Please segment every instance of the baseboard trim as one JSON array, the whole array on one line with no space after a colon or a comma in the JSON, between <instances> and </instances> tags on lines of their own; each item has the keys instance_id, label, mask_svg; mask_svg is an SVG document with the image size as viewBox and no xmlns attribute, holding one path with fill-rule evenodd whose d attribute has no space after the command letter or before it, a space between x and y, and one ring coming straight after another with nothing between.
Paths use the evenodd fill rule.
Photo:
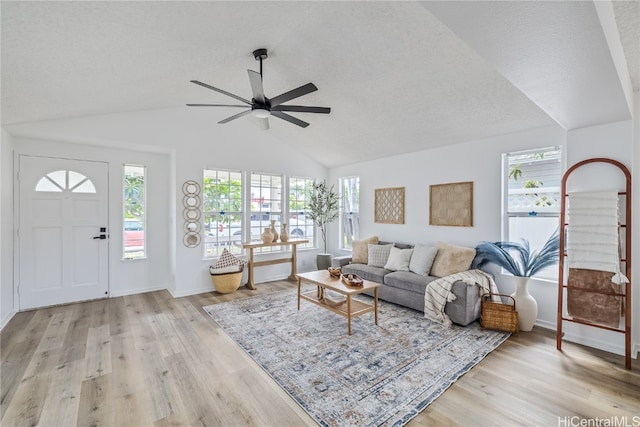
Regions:
<instances>
[{"instance_id":1,"label":"baseboard trim","mask_svg":"<svg viewBox=\"0 0 640 427\"><path fill-rule=\"evenodd\" d=\"M0 324L0 331L4 330L3 329L15 315L17 312L14 310L12 310L8 315L3 318Z\"/></svg>"},{"instance_id":2,"label":"baseboard trim","mask_svg":"<svg viewBox=\"0 0 640 427\"><path fill-rule=\"evenodd\" d=\"M566 341L605 351L619 355L624 356L625 352L624 345L617 345L601 340L577 335L573 333L568 333L565 329L564 334L563 341ZM535 323L538 326L555 332L557 330L557 326L555 322L550 322L538 319ZM640 344L632 344L632 349L631 354L632 358L637 359L640 352Z\"/></svg>"},{"instance_id":3,"label":"baseboard trim","mask_svg":"<svg viewBox=\"0 0 640 427\"><path fill-rule=\"evenodd\" d=\"M215 288L211 285L200 288L192 289L181 291L176 292L175 290L167 288L170 294L175 298L183 297L205 293L215 291ZM261 281L256 283L257 287L261 283L282 280L287 280L289 276L285 275L278 275L280 276L266 277L261 277ZM244 286L247 282L243 282L240 286Z\"/></svg>"},{"instance_id":4,"label":"baseboard trim","mask_svg":"<svg viewBox=\"0 0 640 427\"><path fill-rule=\"evenodd\" d=\"M124 290L120 292L110 292L109 297L110 298L120 297L124 296L140 294L142 293L158 291L167 289L167 286L156 286L158 287L146 288L142 288L130 290L131 289Z\"/></svg>"}]
</instances>

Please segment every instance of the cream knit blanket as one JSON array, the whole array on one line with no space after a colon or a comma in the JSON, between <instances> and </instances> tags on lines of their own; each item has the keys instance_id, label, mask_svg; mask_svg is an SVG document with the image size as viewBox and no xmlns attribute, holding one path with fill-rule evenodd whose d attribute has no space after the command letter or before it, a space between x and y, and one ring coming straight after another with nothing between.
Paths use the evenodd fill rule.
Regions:
<instances>
[{"instance_id":1,"label":"cream knit blanket","mask_svg":"<svg viewBox=\"0 0 640 427\"><path fill-rule=\"evenodd\" d=\"M424 317L435 322L447 325L451 325L452 323L449 317L445 314L444 309L447 302L455 301L456 297L451 291L453 285L457 280L471 285L476 284L484 291L480 294L489 293L494 294L493 299L496 301L500 301L496 284L492 277L483 271L475 269L457 273L434 280L428 284L425 293L425 300Z\"/></svg>"}]
</instances>

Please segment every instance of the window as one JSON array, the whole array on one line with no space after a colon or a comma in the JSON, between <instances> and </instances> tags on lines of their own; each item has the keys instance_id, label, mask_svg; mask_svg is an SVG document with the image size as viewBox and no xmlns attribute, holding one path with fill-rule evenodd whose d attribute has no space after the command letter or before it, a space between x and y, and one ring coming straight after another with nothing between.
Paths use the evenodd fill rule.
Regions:
<instances>
[{"instance_id":1,"label":"window","mask_svg":"<svg viewBox=\"0 0 640 427\"><path fill-rule=\"evenodd\" d=\"M539 149L509 153L503 155L504 175L503 192L505 211L505 222L503 228L503 241L520 241L524 239L528 240L532 250L539 250L559 225L559 217L561 202L562 157L562 147L547 147ZM557 267L551 266L539 273L536 277L551 279L557 278Z\"/></svg>"},{"instance_id":2,"label":"window","mask_svg":"<svg viewBox=\"0 0 640 427\"><path fill-rule=\"evenodd\" d=\"M314 234L315 226L313 221L307 218L306 211L309 196L313 190L314 180L309 178L299 178L291 177L289 180L289 207L287 224L289 232L291 238L303 238L309 240L309 243L297 246L300 248L310 248L314 247Z\"/></svg>"},{"instance_id":3,"label":"window","mask_svg":"<svg viewBox=\"0 0 640 427\"><path fill-rule=\"evenodd\" d=\"M131 165L124 165L123 218L123 259L137 259L146 257L145 232L145 182L146 168L143 166ZM82 180L77 176L80 187Z\"/></svg>"},{"instance_id":4,"label":"window","mask_svg":"<svg viewBox=\"0 0 640 427\"><path fill-rule=\"evenodd\" d=\"M282 215L283 180L281 175L253 173L251 175L250 200L250 237L252 241L261 241L260 236L264 229L270 225L270 221L274 219L278 227L281 223ZM274 246L276 247L260 248L260 251L264 252L277 251L282 250L283 246Z\"/></svg>"},{"instance_id":5,"label":"window","mask_svg":"<svg viewBox=\"0 0 640 427\"><path fill-rule=\"evenodd\" d=\"M358 176L340 178L339 183L340 192L339 222L339 232L340 240L339 245L341 249L351 249L353 240L359 238L359 178Z\"/></svg>"},{"instance_id":6,"label":"window","mask_svg":"<svg viewBox=\"0 0 640 427\"><path fill-rule=\"evenodd\" d=\"M45 176L41 177L36 186L35 191L40 192L61 192L68 190L74 193L87 193L96 194L96 189L91 180L82 174L71 170L60 170L49 173Z\"/></svg>"},{"instance_id":7,"label":"window","mask_svg":"<svg viewBox=\"0 0 640 427\"><path fill-rule=\"evenodd\" d=\"M210 257L219 256L225 248L232 253L238 254L242 252L242 247L236 244L243 241L243 228L242 224L243 210L243 186L242 173L238 171L215 170L205 169L203 175L203 213L204 235L204 257Z\"/></svg>"}]
</instances>

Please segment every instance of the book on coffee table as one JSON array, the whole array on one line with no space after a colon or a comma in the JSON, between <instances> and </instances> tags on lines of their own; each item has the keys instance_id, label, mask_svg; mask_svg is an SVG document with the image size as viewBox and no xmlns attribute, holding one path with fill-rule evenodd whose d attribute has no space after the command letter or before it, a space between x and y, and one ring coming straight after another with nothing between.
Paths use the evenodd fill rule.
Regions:
<instances>
[{"instance_id":1,"label":"book on coffee table","mask_svg":"<svg viewBox=\"0 0 640 427\"><path fill-rule=\"evenodd\" d=\"M324 303L330 306L337 306L345 302L347 297L339 293L326 289L324 291L324 295L323 299Z\"/></svg>"}]
</instances>

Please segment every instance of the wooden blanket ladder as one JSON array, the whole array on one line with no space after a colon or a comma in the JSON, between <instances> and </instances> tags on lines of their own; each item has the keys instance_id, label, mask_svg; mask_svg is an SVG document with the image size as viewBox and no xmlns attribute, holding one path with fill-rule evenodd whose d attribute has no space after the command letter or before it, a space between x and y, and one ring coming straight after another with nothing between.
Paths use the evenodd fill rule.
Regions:
<instances>
[{"instance_id":1,"label":"wooden blanket ladder","mask_svg":"<svg viewBox=\"0 0 640 427\"><path fill-rule=\"evenodd\" d=\"M627 167L618 161L606 158L593 158L579 162L572 166L563 174L561 187L560 244L557 320L557 349L562 351L563 327L563 321L576 323L625 334L625 369L631 369L631 308L632 304L631 293L631 241L631 175ZM621 286L621 290L617 292L611 292L599 290L587 290L581 287L572 286L568 285L565 272L565 260L567 256L566 243L567 212L566 207L569 195L567 191L567 182L572 172L586 164L601 163L609 164L618 168L624 173L626 180L626 189L618 192L619 205L624 204L625 214L624 221L619 227L620 237L625 236L621 239L620 262L621 272L625 274L629 282ZM622 299L624 307L624 327L613 327L591 322L587 320L575 318L565 313L564 299L565 293L572 289L602 294Z\"/></svg>"}]
</instances>

